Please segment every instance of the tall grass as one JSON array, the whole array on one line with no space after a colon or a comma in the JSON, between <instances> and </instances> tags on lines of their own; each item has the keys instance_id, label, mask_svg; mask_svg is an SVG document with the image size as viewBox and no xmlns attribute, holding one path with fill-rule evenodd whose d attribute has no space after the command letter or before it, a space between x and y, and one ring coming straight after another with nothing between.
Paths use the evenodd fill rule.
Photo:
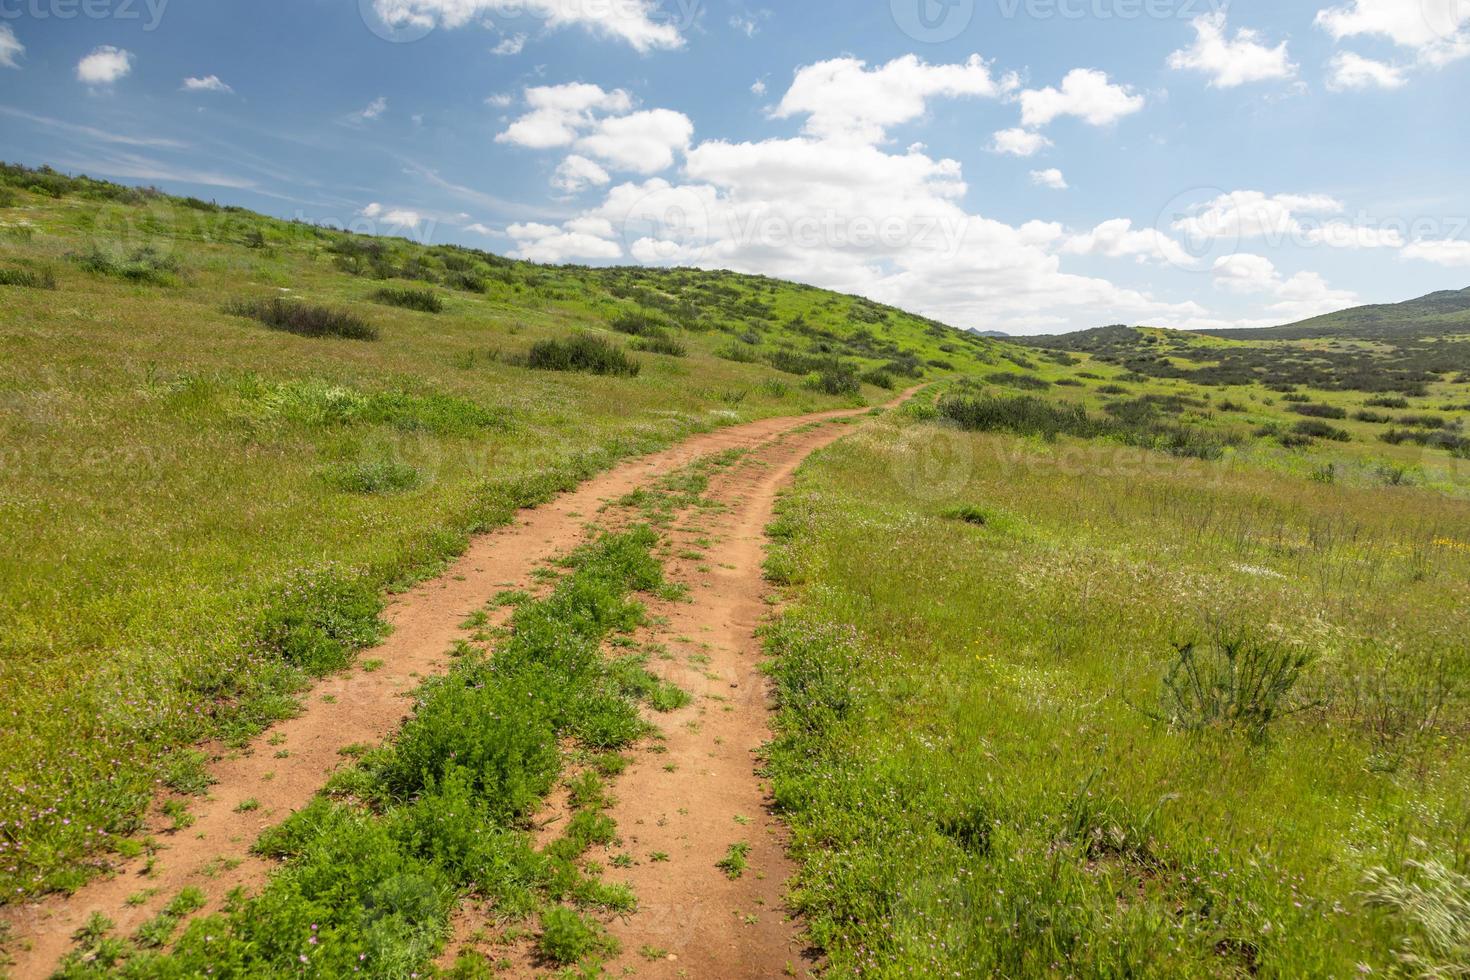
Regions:
<instances>
[{"instance_id":1,"label":"tall grass","mask_svg":"<svg viewBox=\"0 0 1470 980\"><path fill-rule=\"evenodd\" d=\"M1260 976L1439 975L1463 953L1463 877L1470 869L1463 814L1470 811L1470 754L1458 734L1470 726L1470 673L1459 638L1470 631L1459 587L1470 572L1470 552L1430 541L1470 541L1470 516L1461 503L1421 490L1330 486L1251 467L1203 467L1097 443L1088 454L1001 432L962 433L904 421L901 413L825 450L804 467L774 529L781 579L798 583L768 637L781 709L768 764L802 867L792 895L833 976ZM1386 875L1409 859L1442 871ZM909 470L914 459L932 461L918 478Z\"/></svg>"},{"instance_id":2,"label":"tall grass","mask_svg":"<svg viewBox=\"0 0 1470 980\"><path fill-rule=\"evenodd\" d=\"M641 365L615 344L591 334L577 334L565 340L550 339L533 344L525 362L531 369L551 371L582 372L598 375L634 377L640 373Z\"/></svg>"}]
</instances>

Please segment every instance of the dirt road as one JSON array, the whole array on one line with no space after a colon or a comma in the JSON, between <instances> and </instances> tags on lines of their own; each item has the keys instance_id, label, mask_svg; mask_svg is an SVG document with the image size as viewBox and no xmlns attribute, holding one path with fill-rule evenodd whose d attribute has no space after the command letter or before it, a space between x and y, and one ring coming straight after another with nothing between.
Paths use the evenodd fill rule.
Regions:
<instances>
[{"instance_id":1,"label":"dirt road","mask_svg":"<svg viewBox=\"0 0 1470 980\"><path fill-rule=\"evenodd\" d=\"M605 503L702 458L734 449L746 451L740 462L714 478L708 494L726 505L696 533L715 542L699 561L674 560L670 577L691 584L694 602L665 609L669 634L699 644L704 669L672 677L697 697L685 714L665 720L667 754L635 764L615 785L620 802L612 812L632 848L670 854L669 861L646 861L608 874L635 887L641 911L613 931L624 940L624 964L647 976L734 977L775 976L800 960L793 927L781 913L781 895L788 873L777 823L769 816L752 754L767 738L768 706L754 632L765 611L761 573L763 532L779 488L809 453L841 436L852 411L754 422L696 436L668 450L623 464L544 505L521 513L511 525L479 537L445 574L396 599L385 613L394 630L386 643L364 655L362 668L322 682L309 693L301 714L272 728L250 750L225 756L211 767L215 783L207 798L192 803L193 825L159 835L160 849L151 860L134 860L71 896L6 910L15 978L46 977L70 947L70 935L96 911L113 920L120 935L130 934L187 885L204 890L212 910L237 886L258 887L272 867L248 851L260 832L308 803L352 746L378 743L406 718L409 695L425 677L446 670L451 644L467 635L461 623L499 591L527 586L539 564L582 543L588 523ZM730 844L748 843L750 872L731 880L714 867ZM637 952L656 948L669 954L656 960Z\"/></svg>"}]
</instances>

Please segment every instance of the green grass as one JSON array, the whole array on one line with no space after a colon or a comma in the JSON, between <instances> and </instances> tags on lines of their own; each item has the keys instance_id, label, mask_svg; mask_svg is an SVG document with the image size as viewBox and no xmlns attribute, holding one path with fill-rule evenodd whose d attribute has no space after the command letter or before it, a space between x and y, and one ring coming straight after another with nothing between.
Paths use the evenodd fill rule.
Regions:
<instances>
[{"instance_id":1,"label":"green grass","mask_svg":"<svg viewBox=\"0 0 1470 980\"><path fill-rule=\"evenodd\" d=\"M51 270L56 289L4 288L0 336L0 674L0 783L25 790L0 797L8 845L0 854L0 902L75 887L98 870L100 855L137 835L173 749L212 737L240 745L272 720L289 715L311 674L343 664L378 635L366 620L371 598L436 573L478 533L623 459L723 425L862 403L888 394L876 386L834 396L791 384L766 363L740 364L715 356L732 339L752 335L763 351L824 352L868 371L897 358L921 366L944 356L973 369L996 345L859 299L755 277L690 270L546 268L466 249L366 238L95 181L0 164L0 192L27 224L0 228L0 269ZM622 314L657 318L688 350L684 358L643 355L637 377L528 370L523 364L532 346L587 335L612 339L608 325ZM438 316L399 312L369 298L376 288L456 289ZM293 333L318 333L378 336L374 342ZM240 302L250 318L225 313L221 304Z\"/></svg>"},{"instance_id":2,"label":"green grass","mask_svg":"<svg viewBox=\"0 0 1470 980\"><path fill-rule=\"evenodd\" d=\"M413 715L393 740L334 778L326 793L257 840L255 851L284 865L257 896L233 896L226 912L191 922L168 953L152 952L171 940L181 919L201 906L198 894L183 893L128 943L108 947L109 975L125 977L285 975L307 967L317 976L409 976L422 971L443 946L449 913L462 896L473 895L506 917L542 916L541 951L561 965L614 950L611 940L564 903L629 912L636 905L629 891L582 872L577 862L591 846L610 844L617 830L600 808L607 803L597 776L585 773L572 783L579 808L563 836L538 853L522 825L559 778L566 744L597 751L625 747L645 733L634 701L622 692L617 672L599 653L605 637L642 624L642 607L630 593L652 591L663 581L651 549L657 537L644 527L597 539L570 556L573 571L547 598L518 607L510 636L493 654L462 657L448 675L430 680L417 692ZM80 976L102 937L83 936L64 968Z\"/></svg>"},{"instance_id":3,"label":"green grass","mask_svg":"<svg viewBox=\"0 0 1470 980\"><path fill-rule=\"evenodd\" d=\"M794 600L767 635L782 707L769 765L778 804L792 825L801 868L793 899L836 976L1279 976L1438 975L1463 960L1470 863L1470 670L1463 638L1470 634L1470 510L1463 501L1420 488L1322 483L1237 459L1209 463L1060 435L1055 442L942 428L904 412L822 452L804 467L774 529ZM907 476L913 458L941 461L921 482Z\"/></svg>"}]
</instances>

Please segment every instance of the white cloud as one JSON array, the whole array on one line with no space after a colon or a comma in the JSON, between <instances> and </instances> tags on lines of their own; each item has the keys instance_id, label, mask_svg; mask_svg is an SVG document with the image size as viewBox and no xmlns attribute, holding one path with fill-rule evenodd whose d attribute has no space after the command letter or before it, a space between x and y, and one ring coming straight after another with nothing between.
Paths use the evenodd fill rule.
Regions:
<instances>
[{"instance_id":1,"label":"white cloud","mask_svg":"<svg viewBox=\"0 0 1470 980\"><path fill-rule=\"evenodd\" d=\"M994 152L1022 157L1030 157L1045 148L1053 145L1050 139L1041 134L1018 128L1014 128L995 132L991 148Z\"/></svg>"},{"instance_id":2,"label":"white cloud","mask_svg":"<svg viewBox=\"0 0 1470 980\"><path fill-rule=\"evenodd\" d=\"M1246 253L1239 253L1218 258L1212 271L1216 287L1242 295L1263 294L1276 301L1264 308L1281 319L1296 321L1358 305L1359 299L1352 291L1332 289L1322 276L1314 272L1300 272L1284 280L1271 261L1262 256Z\"/></svg>"},{"instance_id":3,"label":"white cloud","mask_svg":"<svg viewBox=\"0 0 1470 980\"><path fill-rule=\"evenodd\" d=\"M1160 231L1151 228L1133 229L1131 219L1113 219L1099 224L1090 232L1069 237L1062 245L1061 250L1064 254L1101 256L1111 258L1134 258L1140 262L1154 261L1171 263L1183 267L1194 265L1193 260L1180 244Z\"/></svg>"},{"instance_id":4,"label":"white cloud","mask_svg":"<svg viewBox=\"0 0 1470 980\"><path fill-rule=\"evenodd\" d=\"M759 25L757 21L754 17L735 15L730 18L729 22L731 27L737 31L744 34L747 38L753 38L759 29Z\"/></svg>"},{"instance_id":5,"label":"white cloud","mask_svg":"<svg viewBox=\"0 0 1470 980\"><path fill-rule=\"evenodd\" d=\"M610 260L622 258L622 248L616 243L581 230L576 231L538 223L522 223L509 226L507 232L517 245L511 256L536 262L559 264L575 259Z\"/></svg>"},{"instance_id":6,"label":"white cloud","mask_svg":"<svg viewBox=\"0 0 1470 980\"><path fill-rule=\"evenodd\" d=\"M18 69L17 58L25 53L25 49L16 36L12 28L7 24L0 24L0 66Z\"/></svg>"},{"instance_id":7,"label":"white cloud","mask_svg":"<svg viewBox=\"0 0 1470 980\"><path fill-rule=\"evenodd\" d=\"M582 132L592 127L596 120L594 113L625 113L631 109L632 99L624 90L606 91L599 86L585 83L572 83L562 85L527 88L525 95L531 111L514 121L507 130L497 135L496 141L536 149L570 146Z\"/></svg>"},{"instance_id":8,"label":"white cloud","mask_svg":"<svg viewBox=\"0 0 1470 980\"><path fill-rule=\"evenodd\" d=\"M591 186L605 186L612 180L606 170L595 162L584 157L574 154L566 158L558 168L552 179L553 186L566 193L571 194L577 193Z\"/></svg>"},{"instance_id":9,"label":"white cloud","mask_svg":"<svg viewBox=\"0 0 1470 980\"><path fill-rule=\"evenodd\" d=\"M389 105L388 100L384 97L379 97L371 102L364 108L348 117L354 122L365 122L378 119L387 112Z\"/></svg>"},{"instance_id":10,"label":"white cloud","mask_svg":"<svg viewBox=\"0 0 1470 980\"><path fill-rule=\"evenodd\" d=\"M1470 55L1470 4L1462 0L1351 0L1349 5L1324 9L1317 14L1316 24L1338 40L1364 35L1384 37L1403 47L1413 49L1422 63L1436 68Z\"/></svg>"},{"instance_id":11,"label":"white cloud","mask_svg":"<svg viewBox=\"0 0 1470 980\"><path fill-rule=\"evenodd\" d=\"M378 202L372 202L358 213L367 219L376 221L386 226L410 230L415 229L424 221L422 215L413 210L398 208L386 208Z\"/></svg>"},{"instance_id":12,"label":"white cloud","mask_svg":"<svg viewBox=\"0 0 1470 980\"><path fill-rule=\"evenodd\" d=\"M477 222L465 226L465 230L471 232L487 237L495 235L493 230L485 225Z\"/></svg>"},{"instance_id":13,"label":"white cloud","mask_svg":"<svg viewBox=\"0 0 1470 980\"><path fill-rule=\"evenodd\" d=\"M134 63L134 57L131 52L111 46L104 45L97 48L81 60L76 67L76 75L79 81L92 86L109 86L130 74Z\"/></svg>"},{"instance_id":14,"label":"white cloud","mask_svg":"<svg viewBox=\"0 0 1470 980\"><path fill-rule=\"evenodd\" d=\"M1295 77L1298 68L1289 58L1287 41L1271 48L1263 44L1259 32L1245 28L1239 29L1232 40L1227 35L1227 14L1222 11L1196 18L1192 23L1198 37L1191 47L1174 52L1168 60L1169 67L1178 70L1194 70L1211 76L1209 85L1220 88L1232 88L1251 82Z\"/></svg>"},{"instance_id":15,"label":"white cloud","mask_svg":"<svg viewBox=\"0 0 1470 980\"><path fill-rule=\"evenodd\" d=\"M497 93L486 97L485 102L488 105L495 108L509 108L514 102L514 96L503 93Z\"/></svg>"},{"instance_id":16,"label":"white cloud","mask_svg":"<svg viewBox=\"0 0 1470 980\"><path fill-rule=\"evenodd\" d=\"M1330 71L1327 87L1334 91L1361 90L1374 88L1395 89L1403 87L1407 82L1404 71L1396 66L1366 58L1355 53L1344 51L1336 54L1329 65Z\"/></svg>"},{"instance_id":17,"label":"white cloud","mask_svg":"<svg viewBox=\"0 0 1470 980\"><path fill-rule=\"evenodd\" d=\"M1278 241L1306 234L1306 229L1297 215L1328 214L1342 212L1342 203L1326 195L1281 195L1269 196L1259 191L1237 191L1222 195L1193 209L1173 222L1172 229L1198 241L1232 238L1269 238Z\"/></svg>"},{"instance_id":18,"label":"white cloud","mask_svg":"<svg viewBox=\"0 0 1470 980\"><path fill-rule=\"evenodd\" d=\"M1470 267L1470 241L1458 240L1419 240L1405 246L1400 254L1406 258L1430 262L1444 267Z\"/></svg>"},{"instance_id":19,"label":"white cloud","mask_svg":"<svg viewBox=\"0 0 1470 980\"><path fill-rule=\"evenodd\" d=\"M755 95L762 98L767 92L767 84L762 80L758 80L752 84L750 91Z\"/></svg>"},{"instance_id":20,"label":"white cloud","mask_svg":"<svg viewBox=\"0 0 1470 980\"><path fill-rule=\"evenodd\" d=\"M528 38L526 34L515 34L503 38L496 46L491 49L491 53L498 56L514 56L519 54L523 51Z\"/></svg>"},{"instance_id":21,"label":"white cloud","mask_svg":"<svg viewBox=\"0 0 1470 980\"><path fill-rule=\"evenodd\" d=\"M1034 185L1055 190L1068 190L1068 185L1061 170L1054 168L1030 171L1030 179Z\"/></svg>"},{"instance_id":22,"label":"white cloud","mask_svg":"<svg viewBox=\"0 0 1470 980\"><path fill-rule=\"evenodd\" d=\"M684 39L678 28L661 16L658 0L622 0L590 3L585 0L374 0L375 13L387 24L403 28L431 29L438 26L455 29L494 15L514 16L527 15L542 21L548 28L581 27L601 36L627 43L639 52L683 47Z\"/></svg>"},{"instance_id":23,"label":"white cloud","mask_svg":"<svg viewBox=\"0 0 1470 980\"><path fill-rule=\"evenodd\" d=\"M226 94L233 94L233 88L222 81L215 74L203 77L186 77L183 82L183 90L190 92L204 92Z\"/></svg>"},{"instance_id":24,"label":"white cloud","mask_svg":"<svg viewBox=\"0 0 1470 980\"><path fill-rule=\"evenodd\" d=\"M921 118L929 98L970 96L997 98L1017 86L1012 75L998 81L992 77L988 65L976 54L963 64L929 65L913 55L906 55L869 71L864 61L852 58L835 59L802 67L772 116L783 119L806 114L805 133L825 139L875 143L884 139L887 128Z\"/></svg>"},{"instance_id":25,"label":"white cloud","mask_svg":"<svg viewBox=\"0 0 1470 980\"><path fill-rule=\"evenodd\" d=\"M1329 221L1304 228L1301 237L1305 242L1337 248L1359 249L1378 248L1401 248L1405 243L1401 232L1391 227L1381 227L1365 223L1352 223L1344 221Z\"/></svg>"},{"instance_id":26,"label":"white cloud","mask_svg":"<svg viewBox=\"0 0 1470 980\"><path fill-rule=\"evenodd\" d=\"M1110 83L1106 72L1090 69L1074 69L1065 76L1060 89L1049 87L1038 90L1025 90L1020 95L1023 126L1030 128L1044 127L1060 116L1075 116L1094 126L1107 125L1144 108L1145 99L1126 86Z\"/></svg>"},{"instance_id":27,"label":"white cloud","mask_svg":"<svg viewBox=\"0 0 1470 980\"><path fill-rule=\"evenodd\" d=\"M577 141L577 148L598 158L621 170L651 175L674 164L675 152L686 149L694 131L693 123L686 115L666 109L657 109L606 118L600 121L590 133Z\"/></svg>"}]
</instances>

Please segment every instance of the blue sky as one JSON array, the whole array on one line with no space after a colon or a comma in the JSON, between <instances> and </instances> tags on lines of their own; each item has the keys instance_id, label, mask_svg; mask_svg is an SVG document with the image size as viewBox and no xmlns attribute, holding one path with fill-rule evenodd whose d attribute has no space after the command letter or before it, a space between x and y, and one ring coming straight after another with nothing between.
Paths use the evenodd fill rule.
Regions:
<instances>
[{"instance_id":1,"label":"blue sky","mask_svg":"<svg viewBox=\"0 0 1470 980\"><path fill-rule=\"evenodd\" d=\"M274 213L433 242L457 242L535 261L704 265L774 275L863 294L966 327L1036 333L1124 322L1190 327L1275 324L1362 302L1388 302L1470 283L1470 132L1463 103L1470 92L1470 0L1008 0L810 0L782 5L700 0L0 0L0 158L161 187Z\"/></svg>"}]
</instances>

